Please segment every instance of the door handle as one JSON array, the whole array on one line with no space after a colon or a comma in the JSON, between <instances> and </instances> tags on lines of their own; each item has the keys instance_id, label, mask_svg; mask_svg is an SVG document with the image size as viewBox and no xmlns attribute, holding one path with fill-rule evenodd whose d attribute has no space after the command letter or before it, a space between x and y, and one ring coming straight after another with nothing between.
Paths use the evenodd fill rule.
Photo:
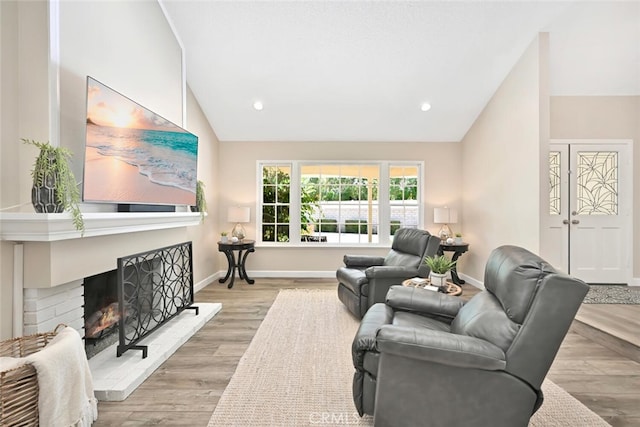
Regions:
<instances>
[{"instance_id":1,"label":"door handle","mask_svg":"<svg viewBox=\"0 0 640 427\"><path fill-rule=\"evenodd\" d=\"M570 224L569 223L569 220L567 219L565 219L561 222L566 225Z\"/></svg>"},{"instance_id":2,"label":"door handle","mask_svg":"<svg viewBox=\"0 0 640 427\"><path fill-rule=\"evenodd\" d=\"M579 220L573 219L575 220L571 220L571 224L579 224L580 222Z\"/></svg>"}]
</instances>

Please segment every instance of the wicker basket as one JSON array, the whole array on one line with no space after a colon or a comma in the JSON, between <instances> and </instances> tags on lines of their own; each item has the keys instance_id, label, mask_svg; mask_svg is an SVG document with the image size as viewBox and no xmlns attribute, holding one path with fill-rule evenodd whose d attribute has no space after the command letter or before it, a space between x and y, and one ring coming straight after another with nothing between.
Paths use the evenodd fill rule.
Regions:
<instances>
[{"instance_id":1,"label":"wicker basket","mask_svg":"<svg viewBox=\"0 0 640 427\"><path fill-rule=\"evenodd\" d=\"M39 422L38 403L38 387L37 374L35 368L29 364L10 370L0 372L0 426L4 427L31 426L38 426ZM59 325L54 331L26 336L0 342L0 357L25 357L42 349L57 333L63 325Z\"/></svg>"}]
</instances>

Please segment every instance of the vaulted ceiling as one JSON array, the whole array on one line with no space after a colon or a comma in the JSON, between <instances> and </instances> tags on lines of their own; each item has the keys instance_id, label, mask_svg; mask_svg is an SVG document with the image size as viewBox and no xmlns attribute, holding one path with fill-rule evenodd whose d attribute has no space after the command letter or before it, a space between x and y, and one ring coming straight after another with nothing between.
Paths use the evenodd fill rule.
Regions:
<instances>
[{"instance_id":1,"label":"vaulted ceiling","mask_svg":"<svg viewBox=\"0 0 640 427\"><path fill-rule=\"evenodd\" d=\"M187 81L221 141L460 141L510 70L540 31L550 32L552 95L640 95L640 2L576 2L480 1L230 1L162 0L162 4L183 45L186 57ZM256 101L263 103L262 111L253 108ZM427 112L421 109L426 102L432 107Z\"/></svg>"}]
</instances>

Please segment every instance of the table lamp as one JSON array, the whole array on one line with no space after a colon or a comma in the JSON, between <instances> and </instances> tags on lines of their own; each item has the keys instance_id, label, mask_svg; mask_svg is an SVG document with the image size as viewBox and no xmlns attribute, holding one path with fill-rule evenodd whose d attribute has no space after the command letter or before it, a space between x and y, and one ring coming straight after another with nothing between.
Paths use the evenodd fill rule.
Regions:
<instances>
[{"instance_id":1,"label":"table lamp","mask_svg":"<svg viewBox=\"0 0 640 427\"><path fill-rule=\"evenodd\" d=\"M246 234L244 227L243 228L242 223L248 223L250 220L250 207L243 207L235 206L228 208L228 222L236 223L232 231L232 236L237 238L238 240L242 240L245 238Z\"/></svg>"},{"instance_id":2,"label":"table lamp","mask_svg":"<svg viewBox=\"0 0 640 427\"><path fill-rule=\"evenodd\" d=\"M448 224L452 224L457 223L457 210L449 208L445 206L441 208L434 208L434 224L443 224L441 228L438 233L439 236L442 241L446 241L450 236L451 238L453 234Z\"/></svg>"}]
</instances>

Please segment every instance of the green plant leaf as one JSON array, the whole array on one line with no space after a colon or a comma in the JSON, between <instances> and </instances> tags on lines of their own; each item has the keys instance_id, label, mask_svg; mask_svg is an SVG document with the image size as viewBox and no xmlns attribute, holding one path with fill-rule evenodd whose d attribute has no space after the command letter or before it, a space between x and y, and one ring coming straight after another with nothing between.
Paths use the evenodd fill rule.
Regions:
<instances>
[{"instance_id":1,"label":"green plant leaf","mask_svg":"<svg viewBox=\"0 0 640 427\"><path fill-rule=\"evenodd\" d=\"M440 256L426 257L424 263L429 267L432 272L440 274L445 274L455 266L457 261L453 261L443 255Z\"/></svg>"},{"instance_id":2,"label":"green plant leaf","mask_svg":"<svg viewBox=\"0 0 640 427\"><path fill-rule=\"evenodd\" d=\"M21 138L22 142L36 147L41 150L35 161L31 174L34 186L42 186L47 176L56 176L56 193L57 203L62 206L64 210L71 212L74 227L84 235L85 227L83 217L79 207L80 199L80 192L74 175L69 165L72 154L70 150L64 147L56 147L52 146L47 142L42 142Z\"/></svg>"}]
</instances>

